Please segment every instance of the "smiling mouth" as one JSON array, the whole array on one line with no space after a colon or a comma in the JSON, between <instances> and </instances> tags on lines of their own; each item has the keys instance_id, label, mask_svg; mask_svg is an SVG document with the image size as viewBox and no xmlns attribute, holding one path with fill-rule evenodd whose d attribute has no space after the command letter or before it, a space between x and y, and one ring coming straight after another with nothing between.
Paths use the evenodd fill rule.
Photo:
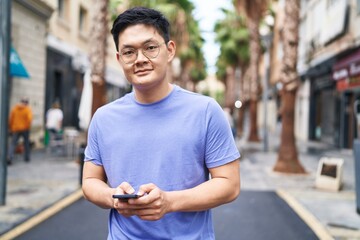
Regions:
<instances>
[{"instance_id":1,"label":"smiling mouth","mask_svg":"<svg viewBox=\"0 0 360 240\"><path fill-rule=\"evenodd\" d=\"M153 69L142 69L134 72L136 73L134 74L140 74L149 72Z\"/></svg>"}]
</instances>

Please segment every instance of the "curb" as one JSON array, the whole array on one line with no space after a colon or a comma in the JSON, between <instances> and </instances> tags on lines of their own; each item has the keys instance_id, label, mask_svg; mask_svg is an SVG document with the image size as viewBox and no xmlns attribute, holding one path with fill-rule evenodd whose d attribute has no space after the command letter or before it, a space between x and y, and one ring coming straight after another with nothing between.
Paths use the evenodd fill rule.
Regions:
<instances>
[{"instance_id":1,"label":"curb","mask_svg":"<svg viewBox=\"0 0 360 240\"><path fill-rule=\"evenodd\" d=\"M18 236L29 230L52 216L81 198L83 195L82 189L78 189L78 190L67 196L34 216L25 221L9 231L0 236L0 240L8 240L13 239Z\"/></svg>"},{"instance_id":2,"label":"curb","mask_svg":"<svg viewBox=\"0 0 360 240\"><path fill-rule=\"evenodd\" d=\"M277 195L283 199L299 216L313 231L318 237L319 239L334 240L334 239L326 228L320 223L316 217L305 208L292 196L284 190L283 189L279 189L277 190L276 191Z\"/></svg>"}]
</instances>

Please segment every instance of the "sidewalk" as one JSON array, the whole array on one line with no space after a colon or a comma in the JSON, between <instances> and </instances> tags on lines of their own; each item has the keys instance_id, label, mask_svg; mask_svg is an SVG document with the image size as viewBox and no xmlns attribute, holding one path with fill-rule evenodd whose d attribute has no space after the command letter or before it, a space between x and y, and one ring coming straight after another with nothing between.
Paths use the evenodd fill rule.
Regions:
<instances>
[{"instance_id":1,"label":"sidewalk","mask_svg":"<svg viewBox=\"0 0 360 240\"><path fill-rule=\"evenodd\" d=\"M242 189L262 191L271 190L277 192L313 230L322 239L331 239L331 235L335 239L360 239L360 215L356 214L355 197L355 178L353 154L351 150L337 150L318 143L308 142L298 142L299 159L308 174L301 175L281 174L273 172L272 168L275 164L277 157L277 149L279 145L279 139L270 135L269 151L264 153L262 143L249 143L242 139L237 141L238 146L242 154L241 163L241 175ZM77 156L66 157L49 155L43 150L32 151L32 159L30 163L25 163L19 155L14 160L14 164L8 167L6 206L0 206L0 240L2 234L12 229L26 220L75 192L79 193L80 166L77 161ZM338 157L345 159L344 170L344 185L340 192L327 192L315 188L315 176L319 160L321 156Z\"/></svg>"},{"instance_id":2,"label":"sidewalk","mask_svg":"<svg viewBox=\"0 0 360 240\"><path fill-rule=\"evenodd\" d=\"M14 158L12 166L8 166L7 173L6 206L0 206L0 240L2 234L12 229L16 226L54 204L60 200L78 190L80 186L79 178L80 174L80 166L77 160L77 156L59 156L46 153L44 149L31 151L31 161L27 163L23 159L22 155L18 155Z\"/></svg>"},{"instance_id":3,"label":"sidewalk","mask_svg":"<svg viewBox=\"0 0 360 240\"><path fill-rule=\"evenodd\" d=\"M244 140L239 140L237 143L242 155L240 167L241 173L242 189L253 190L272 190L277 192L298 214L313 230L322 239L331 239L331 235L334 239L360 239L360 216L356 212L355 179L354 160L352 150L344 150L332 149L322 143L297 141L298 156L301 163L307 172L307 174L301 175L275 173L272 169L275 165L278 156L277 151L279 144L279 138L269 137L269 152L263 152L264 147L262 143L249 143ZM344 159L343 186L339 192L333 192L322 190L315 188L315 179L320 157L335 157Z\"/></svg>"}]
</instances>

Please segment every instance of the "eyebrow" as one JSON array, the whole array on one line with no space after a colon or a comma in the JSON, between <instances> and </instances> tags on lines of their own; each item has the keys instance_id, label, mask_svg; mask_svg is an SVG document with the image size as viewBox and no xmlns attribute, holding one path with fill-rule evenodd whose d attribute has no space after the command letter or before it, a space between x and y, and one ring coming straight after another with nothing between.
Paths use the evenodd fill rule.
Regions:
<instances>
[{"instance_id":1,"label":"eyebrow","mask_svg":"<svg viewBox=\"0 0 360 240\"><path fill-rule=\"evenodd\" d=\"M148 39L144 41L143 41L141 45L143 45L150 42L154 41L159 42L157 40L152 37ZM125 44L121 47L124 48L134 48L134 46L129 44Z\"/></svg>"}]
</instances>

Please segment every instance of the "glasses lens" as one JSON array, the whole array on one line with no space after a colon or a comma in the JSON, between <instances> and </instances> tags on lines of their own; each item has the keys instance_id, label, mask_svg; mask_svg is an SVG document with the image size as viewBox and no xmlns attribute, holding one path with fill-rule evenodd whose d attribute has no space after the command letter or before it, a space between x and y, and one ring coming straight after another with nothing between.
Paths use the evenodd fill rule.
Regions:
<instances>
[{"instance_id":1,"label":"glasses lens","mask_svg":"<svg viewBox=\"0 0 360 240\"><path fill-rule=\"evenodd\" d=\"M124 62L124 63L128 64L126 63L131 63L135 61L136 59L136 49L130 48L126 48L121 51L121 57Z\"/></svg>"},{"instance_id":2,"label":"glasses lens","mask_svg":"<svg viewBox=\"0 0 360 240\"><path fill-rule=\"evenodd\" d=\"M143 50L144 55L149 58L156 58L158 56L160 49L159 44L157 43L148 43L144 45Z\"/></svg>"},{"instance_id":3,"label":"glasses lens","mask_svg":"<svg viewBox=\"0 0 360 240\"><path fill-rule=\"evenodd\" d=\"M143 54L148 58L150 58L152 59L157 57L160 51L160 44L156 42L152 42L145 44L141 49ZM121 50L120 54L121 58L125 64L132 64L136 61L138 53L138 49L132 48L125 48Z\"/></svg>"}]
</instances>

